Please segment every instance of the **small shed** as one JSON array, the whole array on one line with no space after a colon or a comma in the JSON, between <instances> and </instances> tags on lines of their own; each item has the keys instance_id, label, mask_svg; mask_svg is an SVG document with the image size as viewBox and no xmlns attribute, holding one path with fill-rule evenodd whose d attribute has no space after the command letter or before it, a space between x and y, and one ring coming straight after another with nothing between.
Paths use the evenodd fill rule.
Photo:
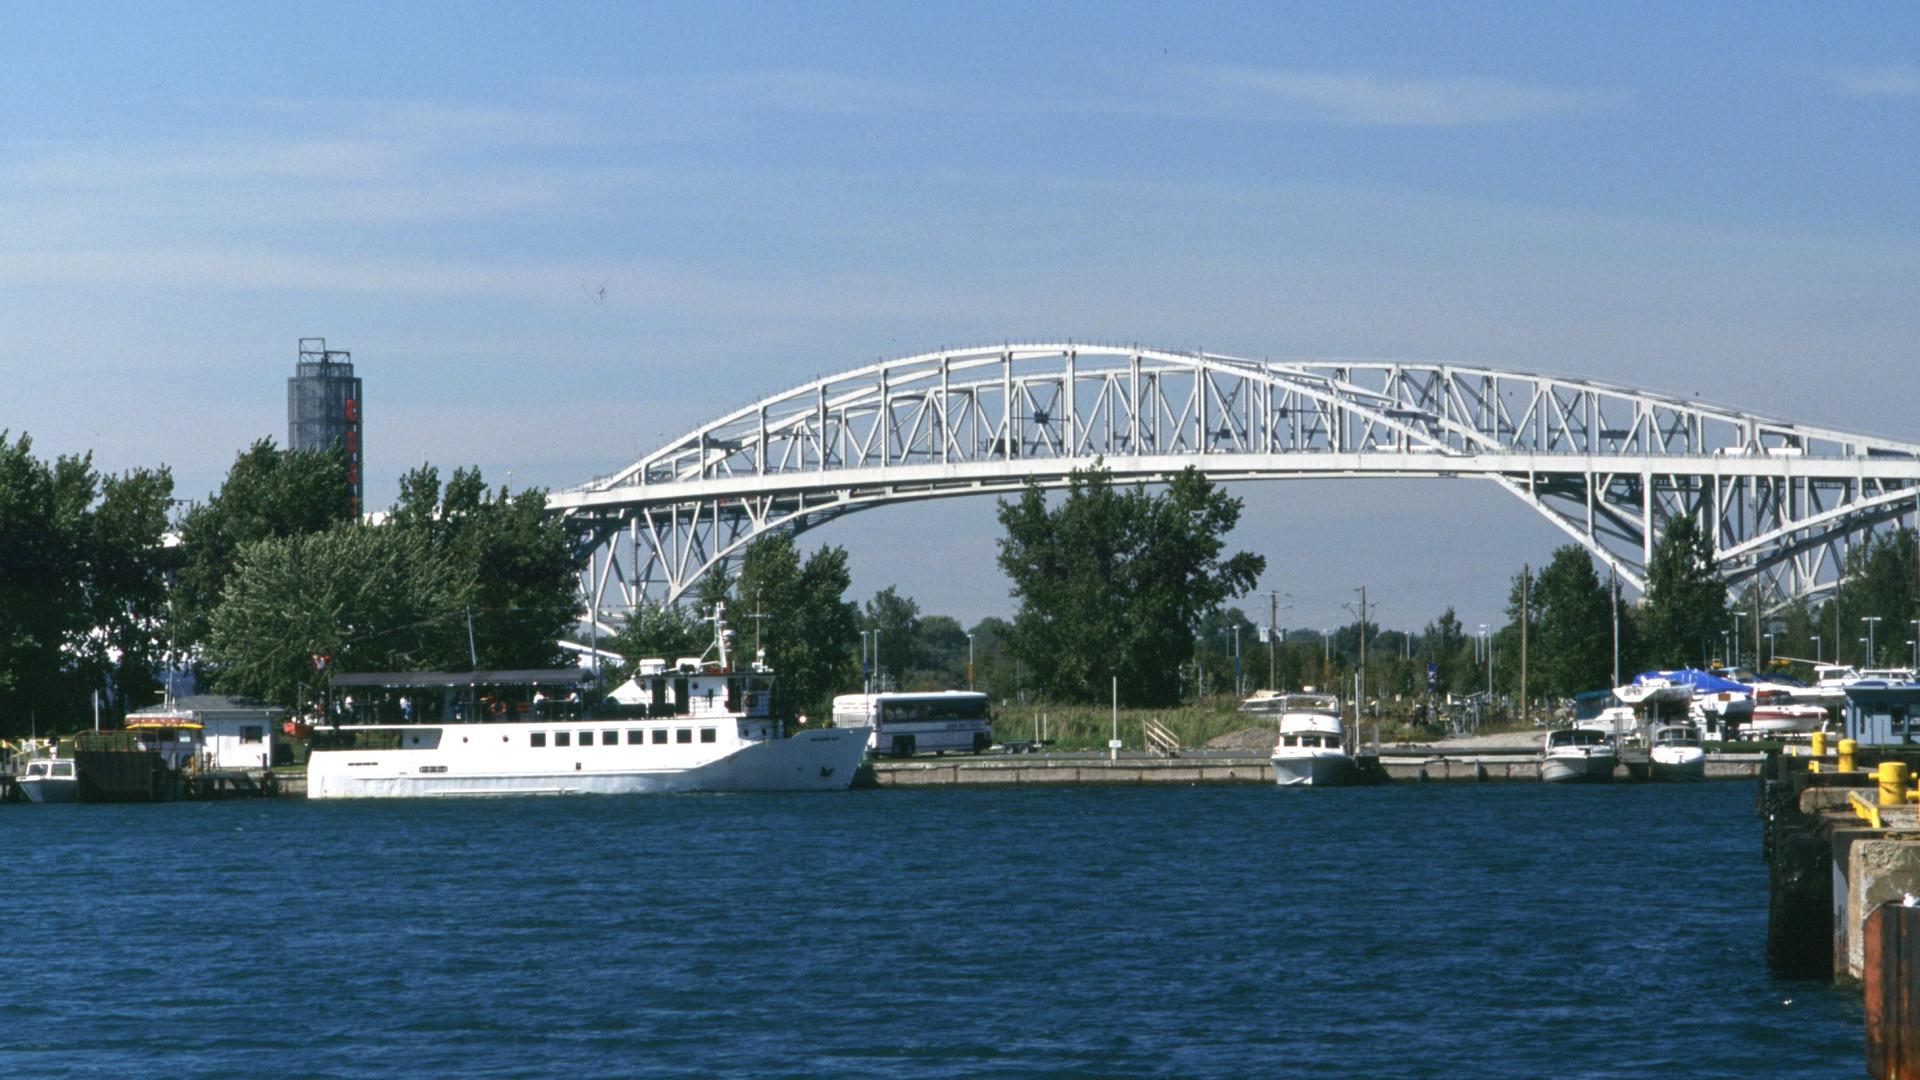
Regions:
<instances>
[{"instance_id":1,"label":"small shed","mask_svg":"<svg viewBox=\"0 0 1920 1080\"><path fill-rule=\"evenodd\" d=\"M1907 746L1920 742L1920 683L1896 683L1879 680L1861 680L1846 687L1845 737L1855 740L1859 746Z\"/></svg>"},{"instance_id":2,"label":"small shed","mask_svg":"<svg viewBox=\"0 0 1920 1080\"><path fill-rule=\"evenodd\" d=\"M175 701L176 707L194 712L204 726L205 751L209 767L225 769L261 769L273 764L274 736L287 715L287 710L246 698L221 695L193 695Z\"/></svg>"}]
</instances>

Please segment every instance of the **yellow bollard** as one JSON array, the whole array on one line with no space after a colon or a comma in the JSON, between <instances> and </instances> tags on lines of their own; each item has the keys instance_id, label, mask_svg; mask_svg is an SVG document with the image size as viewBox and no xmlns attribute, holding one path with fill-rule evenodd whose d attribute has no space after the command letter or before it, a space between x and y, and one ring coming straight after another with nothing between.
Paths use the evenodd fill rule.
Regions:
<instances>
[{"instance_id":1,"label":"yellow bollard","mask_svg":"<svg viewBox=\"0 0 1920 1080\"><path fill-rule=\"evenodd\" d=\"M1821 772L1822 764L1818 759L1809 763L1808 768L1809 773L1817 774Z\"/></svg>"},{"instance_id":2,"label":"yellow bollard","mask_svg":"<svg viewBox=\"0 0 1920 1080\"><path fill-rule=\"evenodd\" d=\"M1847 773L1854 771L1854 757L1857 744L1854 739L1841 739L1838 745L1838 772Z\"/></svg>"},{"instance_id":3,"label":"yellow bollard","mask_svg":"<svg viewBox=\"0 0 1920 1080\"><path fill-rule=\"evenodd\" d=\"M1811 756L1817 759L1823 759L1826 755L1826 748L1827 737L1825 731L1817 731L1811 734Z\"/></svg>"},{"instance_id":4,"label":"yellow bollard","mask_svg":"<svg viewBox=\"0 0 1920 1080\"><path fill-rule=\"evenodd\" d=\"M1882 807L1896 807L1905 805L1905 792L1908 775L1908 767L1904 762L1894 761L1885 761L1880 764L1876 775L1878 782L1878 805Z\"/></svg>"}]
</instances>

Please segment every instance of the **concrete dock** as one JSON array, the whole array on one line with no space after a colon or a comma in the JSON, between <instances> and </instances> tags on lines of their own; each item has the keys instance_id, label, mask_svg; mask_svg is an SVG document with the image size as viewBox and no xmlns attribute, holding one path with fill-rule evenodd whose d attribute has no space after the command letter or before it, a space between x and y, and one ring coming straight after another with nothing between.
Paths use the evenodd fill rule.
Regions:
<instances>
[{"instance_id":1,"label":"concrete dock","mask_svg":"<svg viewBox=\"0 0 1920 1080\"><path fill-rule=\"evenodd\" d=\"M1023 754L989 753L901 759L876 759L863 772L864 784L885 787L1105 784L1155 784L1274 783L1271 761L1267 756L1225 751L1189 751L1172 758L1136 752L1123 752L1115 761L1098 752ZM1395 747L1357 756L1363 783L1477 782L1539 782L1538 752L1527 749L1453 749L1426 747ZM1708 779L1752 779L1760 775L1768 756L1756 754L1708 754ZM1640 779L1627 763L1616 768L1615 782L1635 782Z\"/></svg>"},{"instance_id":2,"label":"concrete dock","mask_svg":"<svg viewBox=\"0 0 1920 1080\"><path fill-rule=\"evenodd\" d=\"M1920 762L1920 748L1851 751L1843 754L1781 756L1773 760L1761 785L1760 806L1770 881L1767 960L1777 975L1861 986L1866 1008L1867 1074L1882 1080L1920 1080L1920 905L1920 822L1909 774Z\"/></svg>"}]
</instances>

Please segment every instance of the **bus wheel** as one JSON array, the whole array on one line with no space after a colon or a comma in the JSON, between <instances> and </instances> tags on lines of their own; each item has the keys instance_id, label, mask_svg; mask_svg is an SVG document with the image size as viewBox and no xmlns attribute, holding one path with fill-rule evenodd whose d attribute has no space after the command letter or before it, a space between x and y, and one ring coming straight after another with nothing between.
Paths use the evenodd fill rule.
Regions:
<instances>
[{"instance_id":1,"label":"bus wheel","mask_svg":"<svg viewBox=\"0 0 1920 1080\"><path fill-rule=\"evenodd\" d=\"M973 738L973 752L977 754L986 752L989 748L991 744L991 740L990 736L983 732L976 732Z\"/></svg>"},{"instance_id":2,"label":"bus wheel","mask_svg":"<svg viewBox=\"0 0 1920 1080\"><path fill-rule=\"evenodd\" d=\"M915 751L915 737L911 735L895 735L892 740L892 755L896 757L911 757Z\"/></svg>"}]
</instances>

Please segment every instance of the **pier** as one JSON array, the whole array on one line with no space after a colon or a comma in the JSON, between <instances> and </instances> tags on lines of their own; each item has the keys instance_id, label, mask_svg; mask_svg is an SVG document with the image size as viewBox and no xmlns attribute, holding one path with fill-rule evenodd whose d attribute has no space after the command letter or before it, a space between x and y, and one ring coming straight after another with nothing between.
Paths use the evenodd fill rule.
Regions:
<instances>
[{"instance_id":1,"label":"pier","mask_svg":"<svg viewBox=\"0 0 1920 1080\"><path fill-rule=\"evenodd\" d=\"M1858 750L1849 739L1829 754L1822 739L1813 754L1776 757L1761 785L1760 807L1770 879L1767 961L1777 975L1860 986L1864 994L1868 1074L1880 1080L1920 1080L1920 905L1920 791L1910 782L1920 758L1919 749Z\"/></svg>"},{"instance_id":2,"label":"pier","mask_svg":"<svg viewBox=\"0 0 1920 1080\"><path fill-rule=\"evenodd\" d=\"M1189 751L1173 757L1134 752L1112 759L1096 752L1062 752L1035 754L989 754L873 760L862 773L866 786L889 787L1109 784L1159 784L1274 783L1270 758L1245 752ZM1422 747L1388 747L1356 756L1357 772L1362 784L1448 782L1539 782L1540 776L1538 750L1456 750ZM1707 779L1753 779L1761 775L1768 759L1764 753L1709 753ZM1644 755L1637 761L1629 756L1615 771L1615 782L1638 782L1645 779Z\"/></svg>"}]
</instances>

